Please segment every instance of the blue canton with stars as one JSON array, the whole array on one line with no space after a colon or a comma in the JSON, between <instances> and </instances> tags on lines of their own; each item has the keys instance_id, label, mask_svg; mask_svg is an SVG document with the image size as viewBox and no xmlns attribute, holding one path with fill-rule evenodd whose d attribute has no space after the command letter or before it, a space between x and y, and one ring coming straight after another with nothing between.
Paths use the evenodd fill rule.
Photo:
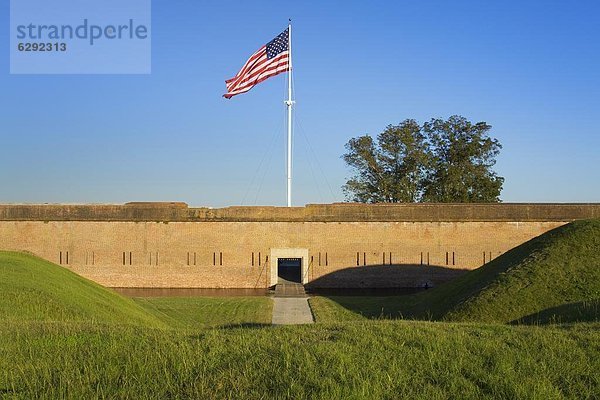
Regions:
<instances>
[{"instance_id":1,"label":"blue canton with stars","mask_svg":"<svg viewBox=\"0 0 600 400\"><path fill-rule=\"evenodd\" d=\"M266 44L266 49L267 59L271 59L275 57L279 54L285 51L288 51L289 33L289 28L280 34L274 39Z\"/></svg>"}]
</instances>

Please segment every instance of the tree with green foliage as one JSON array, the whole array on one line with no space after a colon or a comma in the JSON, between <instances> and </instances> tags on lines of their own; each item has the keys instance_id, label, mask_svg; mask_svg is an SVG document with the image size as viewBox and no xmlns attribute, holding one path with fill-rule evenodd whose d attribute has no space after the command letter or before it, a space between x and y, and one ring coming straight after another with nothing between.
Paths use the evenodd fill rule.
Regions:
<instances>
[{"instance_id":1,"label":"tree with green foliage","mask_svg":"<svg viewBox=\"0 0 600 400\"><path fill-rule=\"evenodd\" d=\"M376 145L371 136L367 135L352 139L346 144L347 153L342 156L347 164L354 168L357 172L355 176L348 180L344 186L344 190L348 197L355 201L372 203L385 202L391 203L400 202L414 202L419 200L422 196L427 171L431 163L428 145L416 121L408 119L397 125L389 125L383 132L378 135Z\"/></svg>"},{"instance_id":2,"label":"tree with green foliage","mask_svg":"<svg viewBox=\"0 0 600 400\"><path fill-rule=\"evenodd\" d=\"M462 116L451 116L448 120L434 119L420 126L415 120L408 119L397 125L390 125L374 140L369 134L351 139L346 145L347 152L341 157L356 172L343 187L347 200L370 203L425 202L498 202L504 179L496 174L492 169L501 148L499 141L488 136L491 126L484 122L472 123Z\"/></svg>"},{"instance_id":3,"label":"tree with green foliage","mask_svg":"<svg viewBox=\"0 0 600 400\"><path fill-rule=\"evenodd\" d=\"M498 140L487 136L492 127L484 122L473 124L465 118L460 116L452 116L448 120L434 119L424 124L422 128L424 133L431 142L432 155L434 162L426 186L423 201L434 202L457 202L461 203L476 202L498 202L504 179L496 174L492 169L496 162L495 158L499 153L501 146Z\"/></svg>"}]
</instances>

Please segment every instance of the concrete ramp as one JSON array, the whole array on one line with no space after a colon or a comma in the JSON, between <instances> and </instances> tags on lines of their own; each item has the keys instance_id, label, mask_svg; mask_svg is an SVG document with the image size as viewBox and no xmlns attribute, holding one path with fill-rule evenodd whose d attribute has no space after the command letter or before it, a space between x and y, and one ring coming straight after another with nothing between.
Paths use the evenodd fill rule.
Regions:
<instances>
[{"instance_id":1,"label":"concrete ramp","mask_svg":"<svg viewBox=\"0 0 600 400\"><path fill-rule=\"evenodd\" d=\"M315 323L308 302L308 298L305 292L303 285L296 283L281 283L276 285L274 299L273 297L274 304L272 318L272 325L279 325L308 324Z\"/></svg>"},{"instance_id":2,"label":"concrete ramp","mask_svg":"<svg viewBox=\"0 0 600 400\"><path fill-rule=\"evenodd\" d=\"M287 283L280 283L276 285L275 290L275 297L277 298L286 297L291 298L296 297L303 298L307 297L305 290L303 285L299 283L291 283L285 282Z\"/></svg>"}]
</instances>

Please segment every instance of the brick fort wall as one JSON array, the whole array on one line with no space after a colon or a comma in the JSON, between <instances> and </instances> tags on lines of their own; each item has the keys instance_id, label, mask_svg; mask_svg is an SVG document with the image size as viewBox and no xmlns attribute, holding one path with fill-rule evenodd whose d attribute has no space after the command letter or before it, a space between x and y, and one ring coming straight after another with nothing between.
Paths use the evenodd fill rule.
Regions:
<instances>
[{"instance_id":1,"label":"brick fort wall","mask_svg":"<svg viewBox=\"0 0 600 400\"><path fill-rule=\"evenodd\" d=\"M269 259L270 249L300 248L308 250L307 271L308 285L315 287L412 287L438 284L479 266L534 237L576 219L600 217L600 204L419 204L385 205L334 204L299 207L266 207L192 208L183 203L129 203L124 205L0 205L0 249L30 252L108 287L221 288L264 288L274 284L270 280L272 266Z\"/></svg>"}]
</instances>

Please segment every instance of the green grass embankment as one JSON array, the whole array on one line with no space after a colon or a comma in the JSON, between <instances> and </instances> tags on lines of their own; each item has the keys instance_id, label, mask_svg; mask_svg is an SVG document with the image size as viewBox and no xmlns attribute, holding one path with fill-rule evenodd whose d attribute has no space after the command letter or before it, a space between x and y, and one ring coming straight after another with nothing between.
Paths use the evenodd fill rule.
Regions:
<instances>
[{"instance_id":1,"label":"green grass embankment","mask_svg":"<svg viewBox=\"0 0 600 400\"><path fill-rule=\"evenodd\" d=\"M0 321L66 321L71 322L80 321L110 324L132 324L147 327L158 327L165 326L160 320L148 313L132 300L118 294L53 263L28 254L2 251L0 255Z\"/></svg>"},{"instance_id":2,"label":"green grass embankment","mask_svg":"<svg viewBox=\"0 0 600 400\"><path fill-rule=\"evenodd\" d=\"M171 328L200 329L213 326L232 325L248 325L271 324L272 300L266 297L242 297L150 298L129 299L84 278L62 267L31 255L13 252L0 252L0 320L13 322L36 321L88 322L104 324L126 324L152 328Z\"/></svg>"}]
</instances>

